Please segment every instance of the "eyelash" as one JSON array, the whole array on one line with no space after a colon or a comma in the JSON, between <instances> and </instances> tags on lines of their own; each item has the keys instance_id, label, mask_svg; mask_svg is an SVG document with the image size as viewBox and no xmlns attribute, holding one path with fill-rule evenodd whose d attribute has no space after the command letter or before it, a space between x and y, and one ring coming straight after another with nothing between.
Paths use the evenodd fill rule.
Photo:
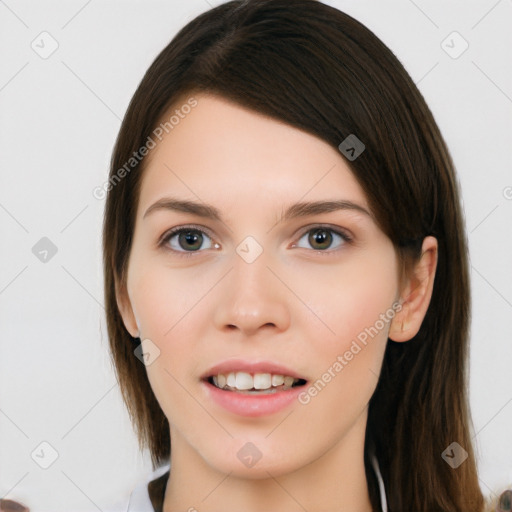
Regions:
<instances>
[{"instance_id":1,"label":"eyelash","mask_svg":"<svg viewBox=\"0 0 512 512\"><path fill-rule=\"evenodd\" d=\"M213 241L213 237L208 230L197 225L187 225L182 227L173 228L162 235L157 244L157 246L176 254L180 257L190 257L197 253L203 252L202 250L192 251L178 251L169 247L164 247L174 235L189 231L196 231L206 235ZM321 229L335 234L341 237L344 243L352 244L353 240L352 237L342 230L332 228L326 225L319 224L311 227L301 233L299 240L306 234L317 229ZM341 246L339 249L328 250L310 249L316 253L323 253L330 254L341 250Z\"/></svg>"}]
</instances>

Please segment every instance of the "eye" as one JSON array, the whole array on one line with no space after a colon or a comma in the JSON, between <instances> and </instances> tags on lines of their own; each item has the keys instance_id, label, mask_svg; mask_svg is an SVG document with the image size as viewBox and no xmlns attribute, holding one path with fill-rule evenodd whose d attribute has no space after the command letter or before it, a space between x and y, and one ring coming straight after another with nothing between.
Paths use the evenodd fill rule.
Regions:
<instances>
[{"instance_id":1,"label":"eye","mask_svg":"<svg viewBox=\"0 0 512 512\"><path fill-rule=\"evenodd\" d=\"M198 252L201 248L206 249L212 248L218 246L213 244L210 237L204 230L191 226L187 227L174 228L165 234L159 243L159 246L168 246L171 250L182 253L189 253ZM210 241L206 247L202 247L203 243L205 239ZM182 254L188 256L189 254Z\"/></svg>"},{"instance_id":2,"label":"eye","mask_svg":"<svg viewBox=\"0 0 512 512\"><path fill-rule=\"evenodd\" d=\"M323 226L317 226L310 229L300 238L298 243L293 245L296 247L304 247L299 245L302 240L306 239L306 242L315 250L324 252L328 249L330 249L334 241L338 240L338 246L332 250L335 250L352 241L351 237L345 233Z\"/></svg>"},{"instance_id":3,"label":"eye","mask_svg":"<svg viewBox=\"0 0 512 512\"><path fill-rule=\"evenodd\" d=\"M203 228L192 226L185 226L172 229L163 235L158 245L177 253L181 256L191 256L202 249L210 249L219 247L218 243L213 243L211 237L207 234ZM291 247L308 248L301 245L301 241L305 239L312 249L318 252L328 252L335 251L347 243L352 242L352 238L347 234L342 231L333 229L326 226L318 226L311 228L302 235L297 243ZM332 248L333 242L337 242L337 246ZM203 246L206 239L207 243L206 247Z\"/></svg>"}]
</instances>

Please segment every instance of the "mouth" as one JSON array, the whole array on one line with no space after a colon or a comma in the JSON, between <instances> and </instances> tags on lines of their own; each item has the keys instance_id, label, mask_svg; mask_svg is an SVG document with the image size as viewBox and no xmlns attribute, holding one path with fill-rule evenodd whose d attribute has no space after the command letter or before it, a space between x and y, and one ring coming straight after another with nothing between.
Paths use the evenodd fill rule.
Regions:
<instances>
[{"instance_id":1,"label":"mouth","mask_svg":"<svg viewBox=\"0 0 512 512\"><path fill-rule=\"evenodd\" d=\"M298 397L308 382L304 377L291 369L271 361L253 361L238 359L229 359L210 368L201 378L206 400L211 401L225 411L240 417L261 417L278 413L290 407L298 401Z\"/></svg>"},{"instance_id":2,"label":"mouth","mask_svg":"<svg viewBox=\"0 0 512 512\"><path fill-rule=\"evenodd\" d=\"M287 391L293 388L300 387L306 385L307 381L302 378L298 378L288 375L273 373L251 373L243 371L234 371L227 373L218 373L213 375L207 376L204 380L211 385L220 390L250 395L267 395Z\"/></svg>"}]
</instances>

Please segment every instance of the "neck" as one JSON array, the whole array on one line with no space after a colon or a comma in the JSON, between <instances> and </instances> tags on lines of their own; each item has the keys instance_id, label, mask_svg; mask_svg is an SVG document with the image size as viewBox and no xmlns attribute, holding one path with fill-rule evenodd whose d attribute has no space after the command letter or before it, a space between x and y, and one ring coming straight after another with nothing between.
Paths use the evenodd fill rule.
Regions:
<instances>
[{"instance_id":1,"label":"neck","mask_svg":"<svg viewBox=\"0 0 512 512\"><path fill-rule=\"evenodd\" d=\"M367 414L363 414L344 437L328 451L315 460L291 472L277 474L268 468L268 478L251 479L238 477L232 472L227 474L218 471L207 463L186 441L178 432L171 429L172 447L170 478L166 490L163 512L187 511L194 512L258 512L273 510L284 512L296 512L302 510L313 512L372 512L364 465L364 437Z\"/></svg>"}]
</instances>

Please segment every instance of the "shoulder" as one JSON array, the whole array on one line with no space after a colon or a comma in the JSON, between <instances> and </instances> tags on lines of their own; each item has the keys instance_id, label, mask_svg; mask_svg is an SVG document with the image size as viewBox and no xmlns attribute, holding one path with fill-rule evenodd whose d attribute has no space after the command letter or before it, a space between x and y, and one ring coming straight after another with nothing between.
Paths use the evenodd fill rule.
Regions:
<instances>
[{"instance_id":1,"label":"shoulder","mask_svg":"<svg viewBox=\"0 0 512 512\"><path fill-rule=\"evenodd\" d=\"M104 512L162 512L164 494L170 471L170 465L168 464L146 474L139 482L132 486L129 494L122 500L109 505L106 509L103 509Z\"/></svg>"}]
</instances>

